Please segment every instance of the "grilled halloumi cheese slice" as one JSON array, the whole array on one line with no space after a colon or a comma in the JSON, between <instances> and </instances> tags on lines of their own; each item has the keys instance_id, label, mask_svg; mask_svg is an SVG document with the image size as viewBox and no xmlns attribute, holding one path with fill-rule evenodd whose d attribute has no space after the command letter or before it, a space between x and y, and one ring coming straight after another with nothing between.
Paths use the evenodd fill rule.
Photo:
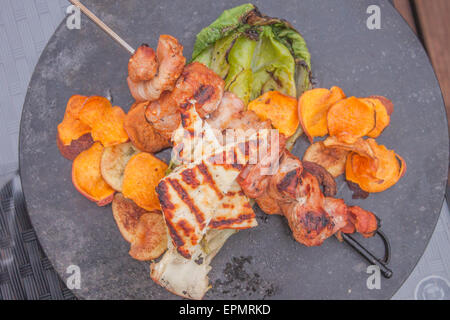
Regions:
<instances>
[{"instance_id":1,"label":"grilled halloumi cheese slice","mask_svg":"<svg viewBox=\"0 0 450 320\"><path fill-rule=\"evenodd\" d=\"M255 213L248 199L245 195L238 183L235 180L229 191L215 209L215 214L208 226L209 229L216 229L220 230L227 229L232 229L239 230L251 228L257 226L257 222Z\"/></svg>"},{"instance_id":2,"label":"grilled halloumi cheese slice","mask_svg":"<svg viewBox=\"0 0 450 320\"><path fill-rule=\"evenodd\" d=\"M190 163L182 165L160 181L156 189L171 238L179 253L184 257L188 259L192 257L192 253L209 228L218 229L246 229L257 225L254 212L248 200L235 180L239 174L243 165L233 163L228 164L226 159L246 159L245 150L238 145L222 146L217 140L215 135L207 123L200 118L193 104L181 110L182 120L180 127L173 136L175 147L182 146L176 150L179 161L184 162L189 159ZM195 142L198 138L202 139L202 146Z\"/></svg>"},{"instance_id":3,"label":"grilled halloumi cheese slice","mask_svg":"<svg viewBox=\"0 0 450 320\"><path fill-rule=\"evenodd\" d=\"M198 245L211 221L218 215L215 223L216 227L228 225L231 227L235 225L242 229L245 224L253 226L256 221L249 211L253 211L245 196L237 191L239 187L235 180L240 171L232 166L218 165L205 160L199 163L193 163L181 167L162 179L156 189L169 232L174 244L182 256L189 259L194 247ZM252 219L255 221L249 222L243 221Z\"/></svg>"},{"instance_id":4,"label":"grilled halloumi cheese slice","mask_svg":"<svg viewBox=\"0 0 450 320\"><path fill-rule=\"evenodd\" d=\"M237 232L237 230L227 229L222 230L209 230L202 241L202 245L196 247L192 254L192 259L186 259L179 254L173 244L169 242L168 249L160 261L152 263L150 267L150 277L157 283L171 292L185 298L200 300L210 288L208 274L211 269L210 263L230 236Z\"/></svg>"}]
</instances>

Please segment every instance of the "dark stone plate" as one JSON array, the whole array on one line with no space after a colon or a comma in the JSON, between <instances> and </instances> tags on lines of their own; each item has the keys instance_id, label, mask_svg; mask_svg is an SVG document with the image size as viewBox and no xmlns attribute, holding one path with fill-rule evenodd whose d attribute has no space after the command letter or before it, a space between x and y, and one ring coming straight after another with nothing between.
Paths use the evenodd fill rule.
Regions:
<instances>
[{"instance_id":1,"label":"dark stone plate","mask_svg":"<svg viewBox=\"0 0 450 320\"><path fill-rule=\"evenodd\" d=\"M350 204L360 205L382 217L384 231L391 239L393 256L390 265L395 274L390 280L382 279L380 290L367 288L366 262L348 246L331 237L321 247L307 248L295 242L284 219L277 216L268 217L259 212L259 227L240 232L229 240L214 260L210 278L213 286L205 298L372 299L390 298L406 279L423 253L437 221L443 200L448 168L448 139L446 117L438 83L422 46L388 1L378 1L381 8L381 30L370 30L366 27L367 7L377 1L259 1L255 3L263 13L287 19L303 33L312 54L313 70L318 87L340 85L348 95L365 96L376 94L387 96L396 104L391 124L378 140L404 157L408 165L406 176L393 188L362 201L352 200L348 188L340 181L339 195ZM149 263L135 261L128 256L129 246L122 238L114 222L110 207L100 208L77 192L71 182L71 163L59 154L55 141L57 124L62 120L67 99L73 94L104 95L110 90L116 104L127 110L132 102L126 83L128 54L83 16L81 30L68 30L64 23L58 28L41 57L31 81L23 112L20 137L20 159L21 175L28 209L42 245L63 279L67 278L66 267L77 264L81 269L81 289L74 292L81 298L124 298L167 299L176 297L149 280ZM185 47L185 54L188 58L192 50L195 34L217 17L223 10L237 5L241 1L168 1L155 4L143 0L123 1L99 1L84 1L99 16L135 48L143 41L155 47L159 35L166 33L177 37ZM380 256L383 252L380 241L370 239L363 242ZM308 143L301 137L293 152L301 157Z\"/></svg>"}]
</instances>

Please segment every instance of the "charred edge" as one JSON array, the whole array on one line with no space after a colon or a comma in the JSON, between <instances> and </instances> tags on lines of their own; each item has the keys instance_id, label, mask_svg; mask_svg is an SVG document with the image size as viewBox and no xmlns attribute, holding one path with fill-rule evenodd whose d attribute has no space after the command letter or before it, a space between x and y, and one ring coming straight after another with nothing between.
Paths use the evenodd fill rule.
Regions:
<instances>
[{"instance_id":1,"label":"charred edge","mask_svg":"<svg viewBox=\"0 0 450 320\"><path fill-rule=\"evenodd\" d=\"M182 249L181 247L177 247L177 252L182 256L187 259L190 259L191 258L191 254L186 250Z\"/></svg>"},{"instance_id":2,"label":"charred edge","mask_svg":"<svg viewBox=\"0 0 450 320\"><path fill-rule=\"evenodd\" d=\"M190 102L186 102L182 104L181 103L180 108L183 110L187 110L191 104Z\"/></svg>"},{"instance_id":3,"label":"charred edge","mask_svg":"<svg viewBox=\"0 0 450 320\"><path fill-rule=\"evenodd\" d=\"M213 228L217 228L225 226L227 226L235 224L239 224L243 222L254 218L256 216L253 214L244 214L242 215L241 215L237 218L232 219L214 220L211 221L210 224Z\"/></svg>"},{"instance_id":4,"label":"charred edge","mask_svg":"<svg viewBox=\"0 0 450 320\"><path fill-rule=\"evenodd\" d=\"M272 79L276 82L279 87L282 87L283 85L282 81L277 77L275 76L274 72L270 71L267 71L267 72Z\"/></svg>"},{"instance_id":5,"label":"charred edge","mask_svg":"<svg viewBox=\"0 0 450 320\"><path fill-rule=\"evenodd\" d=\"M186 220L182 219L176 224L183 230L183 234L186 236L192 235L191 234L195 231L193 227Z\"/></svg>"},{"instance_id":6,"label":"charred edge","mask_svg":"<svg viewBox=\"0 0 450 320\"><path fill-rule=\"evenodd\" d=\"M213 96L215 91L213 87L209 85L201 85L199 89L194 93L194 98L197 102L197 103L201 105L210 100L212 96Z\"/></svg>"},{"instance_id":7,"label":"charred edge","mask_svg":"<svg viewBox=\"0 0 450 320\"><path fill-rule=\"evenodd\" d=\"M229 54L231 50L234 46L235 43L237 39L236 37L235 40L234 38L231 44L227 50L225 56L226 61L229 65L229 58L228 60Z\"/></svg>"},{"instance_id":8,"label":"charred edge","mask_svg":"<svg viewBox=\"0 0 450 320\"><path fill-rule=\"evenodd\" d=\"M245 164L238 163L238 155L236 154L236 150L233 148L234 149L230 150L230 156L232 156L233 157L230 166L231 164L231 167L240 171L243 169L244 165Z\"/></svg>"},{"instance_id":9,"label":"charred edge","mask_svg":"<svg viewBox=\"0 0 450 320\"><path fill-rule=\"evenodd\" d=\"M187 184L195 188L198 186L199 186L200 182L196 179L194 170L192 169L186 169L181 172L182 180Z\"/></svg>"},{"instance_id":10,"label":"charred edge","mask_svg":"<svg viewBox=\"0 0 450 320\"><path fill-rule=\"evenodd\" d=\"M215 192L219 198L220 199L222 199L224 195L223 194L217 187L205 164L203 162L198 165L198 168L200 172L203 176L205 180L211 187Z\"/></svg>"},{"instance_id":11,"label":"charred edge","mask_svg":"<svg viewBox=\"0 0 450 320\"><path fill-rule=\"evenodd\" d=\"M166 221L166 224L172 239L174 243L177 248L181 247L184 245L184 241L183 240L178 234L172 223L170 221Z\"/></svg>"},{"instance_id":12,"label":"charred edge","mask_svg":"<svg viewBox=\"0 0 450 320\"><path fill-rule=\"evenodd\" d=\"M320 211L320 212L309 211L305 214L304 218L300 219L300 221L307 231L308 234L312 231L319 232L326 227L331 227L333 226L329 217L327 213L321 210Z\"/></svg>"},{"instance_id":13,"label":"charred edge","mask_svg":"<svg viewBox=\"0 0 450 320\"><path fill-rule=\"evenodd\" d=\"M255 28L250 28L245 31L244 34L248 39L255 41L259 41L260 36L259 31Z\"/></svg>"},{"instance_id":14,"label":"charred edge","mask_svg":"<svg viewBox=\"0 0 450 320\"><path fill-rule=\"evenodd\" d=\"M285 175L281 181L277 186L277 188L279 192L288 191L288 187L290 190L290 188L293 184L294 189L296 187L298 183L298 179L296 179L297 174L297 170L292 170Z\"/></svg>"},{"instance_id":15,"label":"charred edge","mask_svg":"<svg viewBox=\"0 0 450 320\"><path fill-rule=\"evenodd\" d=\"M188 127L190 123L190 119L189 115L185 114L182 112L180 113L181 117L181 121L183 128L184 128Z\"/></svg>"},{"instance_id":16,"label":"charred edge","mask_svg":"<svg viewBox=\"0 0 450 320\"><path fill-rule=\"evenodd\" d=\"M289 22L283 19L270 17L266 15L262 14L256 6L254 6L254 9L250 11L245 15L242 17L241 21L246 24L248 24L254 26L262 25L279 24L284 24L286 27L291 29L299 33Z\"/></svg>"},{"instance_id":17,"label":"charred edge","mask_svg":"<svg viewBox=\"0 0 450 320\"><path fill-rule=\"evenodd\" d=\"M169 196L168 189L167 185L165 181L161 181L155 189L158 195L159 200L161 205L162 210L171 210L175 209L175 207L171 201Z\"/></svg>"},{"instance_id":18,"label":"charred edge","mask_svg":"<svg viewBox=\"0 0 450 320\"><path fill-rule=\"evenodd\" d=\"M335 180L331 174L324 168L318 164L311 162L307 161L303 161L303 167L304 171L308 172L317 179L318 183L323 187L323 192L325 196L330 197L334 197L337 192L337 188Z\"/></svg>"},{"instance_id":19,"label":"charred edge","mask_svg":"<svg viewBox=\"0 0 450 320\"><path fill-rule=\"evenodd\" d=\"M194 215L196 219L200 224L204 224L204 218L202 213L193 202L186 191L183 188L177 180L172 179L168 179L169 182L177 193L182 201L189 207L191 211Z\"/></svg>"},{"instance_id":20,"label":"charred edge","mask_svg":"<svg viewBox=\"0 0 450 320\"><path fill-rule=\"evenodd\" d=\"M240 171L242 170L244 166L241 164L235 163L234 162L231 166L236 169Z\"/></svg>"}]
</instances>

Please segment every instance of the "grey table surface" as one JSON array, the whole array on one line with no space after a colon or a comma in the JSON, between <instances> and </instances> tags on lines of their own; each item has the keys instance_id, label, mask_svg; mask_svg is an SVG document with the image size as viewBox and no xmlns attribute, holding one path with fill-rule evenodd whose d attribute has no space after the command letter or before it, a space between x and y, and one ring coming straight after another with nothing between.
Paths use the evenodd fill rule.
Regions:
<instances>
[{"instance_id":1,"label":"grey table surface","mask_svg":"<svg viewBox=\"0 0 450 320\"><path fill-rule=\"evenodd\" d=\"M64 0L0 0L0 143L0 186L18 170L18 146L19 126L22 108L29 81L37 61L47 42L57 27L65 17L69 3ZM450 270L450 216L448 206L445 201L438 224L425 253L408 279L392 299L450 298L449 288Z\"/></svg>"}]
</instances>

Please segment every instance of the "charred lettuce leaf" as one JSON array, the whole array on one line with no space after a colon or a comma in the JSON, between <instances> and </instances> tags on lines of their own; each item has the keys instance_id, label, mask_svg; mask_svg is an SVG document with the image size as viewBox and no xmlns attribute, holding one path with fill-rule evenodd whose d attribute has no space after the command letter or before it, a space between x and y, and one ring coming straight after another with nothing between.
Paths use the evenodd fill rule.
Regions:
<instances>
[{"instance_id":1,"label":"charred lettuce leaf","mask_svg":"<svg viewBox=\"0 0 450 320\"><path fill-rule=\"evenodd\" d=\"M306 90L311 89L311 68L310 55L303 37L287 22L281 19L269 17L261 14L253 4L246 4L224 11L211 25L203 29L197 36L191 61L199 61L208 66L225 79L227 90L234 92L246 103L267 91L274 90L293 96L298 96Z\"/></svg>"}]
</instances>

